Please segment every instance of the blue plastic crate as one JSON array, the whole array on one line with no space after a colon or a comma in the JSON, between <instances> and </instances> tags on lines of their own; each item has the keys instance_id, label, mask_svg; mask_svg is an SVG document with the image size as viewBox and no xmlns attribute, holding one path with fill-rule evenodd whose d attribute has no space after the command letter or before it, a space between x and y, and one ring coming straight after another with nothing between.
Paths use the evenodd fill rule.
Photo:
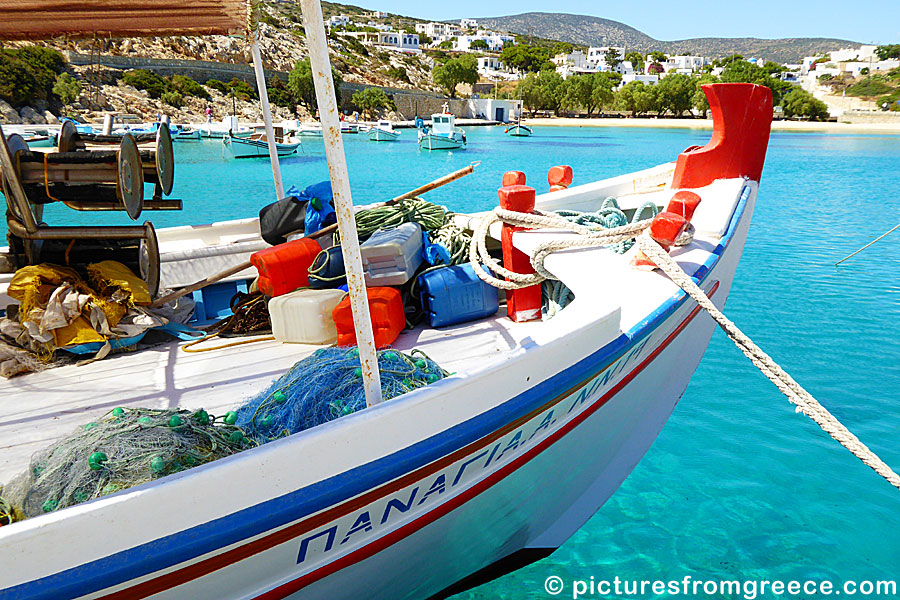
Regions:
<instances>
[{"instance_id":1,"label":"blue plastic crate","mask_svg":"<svg viewBox=\"0 0 900 600\"><path fill-rule=\"evenodd\" d=\"M441 327L484 318L495 314L499 307L498 289L485 283L478 278L470 264L442 268L422 274L419 278L418 283L423 308L431 327Z\"/></svg>"},{"instance_id":2,"label":"blue plastic crate","mask_svg":"<svg viewBox=\"0 0 900 600\"><path fill-rule=\"evenodd\" d=\"M230 305L231 300L237 292L248 293L249 280L243 280L220 282L209 285L193 292L192 297L195 303L194 315L189 322L193 324L204 324L229 317L233 314Z\"/></svg>"}]
</instances>

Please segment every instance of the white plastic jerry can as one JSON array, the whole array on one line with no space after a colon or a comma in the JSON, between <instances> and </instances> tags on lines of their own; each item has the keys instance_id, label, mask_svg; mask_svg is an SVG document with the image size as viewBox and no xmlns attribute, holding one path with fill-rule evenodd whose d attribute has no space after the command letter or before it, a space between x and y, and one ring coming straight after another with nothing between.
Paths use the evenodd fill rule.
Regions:
<instances>
[{"instance_id":1,"label":"white plastic jerry can","mask_svg":"<svg viewBox=\"0 0 900 600\"><path fill-rule=\"evenodd\" d=\"M268 305L272 326L273 334L276 340L283 343L328 344L334 343L337 338L336 328L331 314L346 292L334 289L302 289L270 299Z\"/></svg>"}]
</instances>

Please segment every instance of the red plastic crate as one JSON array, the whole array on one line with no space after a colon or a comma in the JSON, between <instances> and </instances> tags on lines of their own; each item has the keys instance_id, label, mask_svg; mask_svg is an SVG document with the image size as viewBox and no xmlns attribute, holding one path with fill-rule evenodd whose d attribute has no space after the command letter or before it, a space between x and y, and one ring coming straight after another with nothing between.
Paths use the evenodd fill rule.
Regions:
<instances>
[{"instance_id":1,"label":"red plastic crate","mask_svg":"<svg viewBox=\"0 0 900 600\"><path fill-rule=\"evenodd\" d=\"M376 348L382 348L388 346L395 341L406 325L406 317L400 293L397 289L390 287L371 287L366 289ZM346 296L333 310L332 316L336 326L338 346L351 346L357 343L349 296Z\"/></svg>"}]
</instances>

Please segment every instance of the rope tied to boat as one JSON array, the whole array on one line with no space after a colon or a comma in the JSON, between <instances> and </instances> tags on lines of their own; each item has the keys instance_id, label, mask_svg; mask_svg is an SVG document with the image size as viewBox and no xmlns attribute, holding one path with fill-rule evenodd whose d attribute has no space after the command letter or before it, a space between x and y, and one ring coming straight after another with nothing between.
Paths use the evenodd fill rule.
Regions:
<instances>
[{"instance_id":1,"label":"rope tied to boat","mask_svg":"<svg viewBox=\"0 0 900 600\"><path fill-rule=\"evenodd\" d=\"M650 226L651 218L608 229L599 224L585 225L572 221L563 216L539 213L522 213L497 207L486 215L475 228L469 250L470 263L480 279L495 287L506 290L514 290L538 284L546 279L559 279L543 266L544 259L551 253L562 250L612 245L632 239ZM518 273L505 268L489 254L486 243L490 226L499 221L514 226L535 229L564 230L579 234L579 236L545 242L538 245L531 255L531 263L536 273L528 274Z\"/></svg>"},{"instance_id":2,"label":"rope tied to boat","mask_svg":"<svg viewBox=\"0 0 900 600\"><path fill-rule=\"evenodd\" d=\"M637 237L638 247L677 285L699 304L715 321L742 352L796 407L797 412L801 412L810 418L824 431L897 489L900 489L900 476L895 472L798 383L718 309L695 282L687 275L670 255L655 241L647 235Z\"/></svg>"}]
</instances>

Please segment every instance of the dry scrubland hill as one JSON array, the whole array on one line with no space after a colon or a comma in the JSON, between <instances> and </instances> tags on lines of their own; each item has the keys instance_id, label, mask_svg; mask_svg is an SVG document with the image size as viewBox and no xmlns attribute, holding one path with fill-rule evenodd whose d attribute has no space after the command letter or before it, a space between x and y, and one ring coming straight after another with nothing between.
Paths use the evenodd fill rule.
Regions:
<instances>
[{"instance_id":1,"label":"dry scrubland hill","mask_svg":"<svg viewBox=\"0 0 900 600\"><path fill-rule=\"evenodd\" d=\"M827 38L790 38L776 39L740 38L699 38L670 41L660 41L634 28L617 21L584 15L533 12L516 15L478 18L479 24L487 27L503 29L513 32L589 46L612 45L624 46L629 50L647 51L660 50L670 54L677 53L699 55L715 59L737 53L747 56L756 56L779 62L798 62L805 56L820 54L841 47L858 43L847 40Z\"/></svg>"}]
</instances>

